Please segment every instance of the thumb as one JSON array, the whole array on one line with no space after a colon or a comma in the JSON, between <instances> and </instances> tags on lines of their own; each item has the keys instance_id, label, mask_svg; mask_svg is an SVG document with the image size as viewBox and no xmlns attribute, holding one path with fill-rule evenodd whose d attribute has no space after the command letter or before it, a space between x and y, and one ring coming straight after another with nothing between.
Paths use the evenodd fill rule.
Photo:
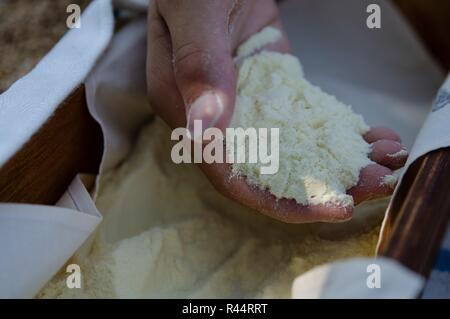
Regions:
<instances>
[{"instance_id":1,"label":"thumb","mask_svg":"<svg viewBox=\"0 0 450 319\"><path fill-rule=\"evenodd\" d=\"M221 6L226 1L207 1L211 5L204 6L201 11L201 18L193 18L193 13L198 15L200 11L192 12L189 8L170 14L165 18L171 35L175 79L179 90L183 98L186 108L186 124L191 133L194 134L194 121L201 120L203 131L209 128L214 127L224 130L228 125L232 115L235 101L236 83L236 76L228 30L228 24L226 12Z\"/></svg>"}]
</instances>

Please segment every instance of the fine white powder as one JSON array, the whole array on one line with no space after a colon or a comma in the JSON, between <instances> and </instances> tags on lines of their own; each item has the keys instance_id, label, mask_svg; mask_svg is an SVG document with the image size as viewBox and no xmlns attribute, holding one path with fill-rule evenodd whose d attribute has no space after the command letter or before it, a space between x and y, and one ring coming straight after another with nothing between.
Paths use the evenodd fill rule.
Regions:
<instances>
[{"instance_id":1,"label":"fine white powder","mask_svg":"<svg viewBox=\"0 0 450 319\"><path fill-rule=\"evenodd\" d=\"M403 169L398 170L394 171L392 175L388 175L384 176L381 183L384 185L388 185L390 188L394 189L398 182L402 172L403 172Z\"/></svg>"},{"instance_id":2,"label":"fine white powder","mask_svg":"<svg viewBox=\"0 0 450 319\"><path fill-rule=\"evenodd\" d=\"M394 175L387 175L383 177L382 184L390 186L392 188L394 188L396 186L398 179L398 177Z\"/></svg>"},{"instance_id":3,"label":"fine white powder","mask_svg":"<svg viewBox=\"0 0 450 319\"><path fill-rule=\"evenodd\" d=\"M318 87L311 84L305 79L298 59L292 55L263 51L247 58L240 64L236 104L231 126L245 128L273 128L279 128L279 171L272 175L261 174L261 163L233 163L233 173L246 176L248 182L268 190L278 198L294 199L301 204L320 204L353 205L353 198L345 192L357 183L360 170L372 162L367 158L371 146L361 137L369 129L361 116L354 113L351 107L340 102L333 96L325 93ZM268 40L273 41L273 33L269 27L255 36L258 42L251 38L244 46L246 52L252 50L246 46L255 41L260 47L265 34L269 33ZM235 151L243 146L236 142Z\"/></svg>"},{"instance_id":4,"label":"fine white powder","mask_svg":"<svg viewBox=\"0 0 450 319\"><path fill-rule=\"evenodd\" d=\"M281 35L280 31L272 27L266 27L266 28L252 36L238 48L237 53L237 58L240 59L248 56L252 54L256 51L264 47L265 45L276 42L280 39Z\"/></svg>"},{"instance_id":5,"label":"fine white powder","mask_svg":"<svg viewBox=\"0 0 450 319\"><path fill-rule=\"evenodd\" d=\"M176 165L170 158L171 143L170 138L171 131L159 118L142 130L134 150L121 166L101 176L96 204L104 218L98 230L92 253L83 260L78 258L68 263L77 262L82 270L82 289L68 289L66 282L68 274L63 269L37 297L44 298L259 298L290 298L293 279L317 265L340 259L358 256L373 256L378 236L379 217L371 223L367 219L371 214L381 217L387 203L378 203L374 206L357 207L356 219L365 216L361 221L353 220L344 224L289 225L278 222L240 205L218 194L201 172L195 165Z\"/></svg>"}]
</instances>

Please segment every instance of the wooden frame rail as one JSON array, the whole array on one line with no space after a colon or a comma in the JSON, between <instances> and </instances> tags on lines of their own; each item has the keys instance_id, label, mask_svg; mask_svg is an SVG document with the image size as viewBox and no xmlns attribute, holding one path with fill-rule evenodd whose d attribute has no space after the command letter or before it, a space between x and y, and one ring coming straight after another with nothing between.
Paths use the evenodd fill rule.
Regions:
<instances>
[{"instance_id":1,"label":"wooden frame rail","mask_svg":"<svg viewBox=\"0 0 450 319\"><path fill-rule=\"evenodd\" d=\"M90 115L87 109L84 86L80 86L60 105L53 115L41 129L0 169L0 202L28 203L53 205L62 195L77 173L97 173L103 151L103 139L101 129L97 123Z\"/></svg>"}]
</instances>

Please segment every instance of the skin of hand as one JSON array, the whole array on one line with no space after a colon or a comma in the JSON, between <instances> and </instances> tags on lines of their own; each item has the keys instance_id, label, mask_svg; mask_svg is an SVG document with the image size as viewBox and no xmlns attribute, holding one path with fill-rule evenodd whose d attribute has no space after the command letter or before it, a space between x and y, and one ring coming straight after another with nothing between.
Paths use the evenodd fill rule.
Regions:
<instances>
[{"instance_id":1,"label":"skin of hand","mask_svg":"<svg viewBox=\"0 0 450 319\"><path fill-rule=\"evenodd\" d=\"M148 16L148 33L147 80L149 100L156 113L172 128L185 127L192 130L194 120L202 120L204 130L210 126L225 130L232 116L235 101L237 74L233 58L236 48L252 35L267 26L272 26L280 30L284 36L277 42L269 45L263 49L285 53L290 51L289 43L281 25L276 4L273 0L153 0L150 6ZM231 175L231 164L211 164L201 163L200 168L217 190L224 195L273 218L290 223L325 222L337 222L349 220L352 215L352 207L337 207L329 205L299 205L292 199L278 199L268 191L247 184L244 177ZM399 136L389 128L378 127L370 130L363 138L372 145L372 151L369 157L375 163L361 170L358 184L349 190L348 194L353 196L355 204L389 195L393 192L391 187L383 183L384 176L393 174L392 169L397 169L403 166L407 156L391 156L403 149Z\"/></svg>"}]
</instances>

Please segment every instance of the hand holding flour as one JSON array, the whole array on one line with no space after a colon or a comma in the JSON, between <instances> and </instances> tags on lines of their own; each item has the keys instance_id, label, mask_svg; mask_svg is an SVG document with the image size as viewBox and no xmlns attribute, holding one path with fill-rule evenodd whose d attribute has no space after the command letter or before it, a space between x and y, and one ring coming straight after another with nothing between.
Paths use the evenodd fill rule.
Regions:
<instances>
[{"instance_id":1,"label":"hand holding flour","mask_svg":"<svg viewBox=\"0 0 450 319\"><path fill-rule=\"evenodd\" d=\"M155 110L172 128L185 126L192 131L194 120L202 120L204 129L211 127L225 129L229 124L235 104L237 76L233 56L238 46L252 35L267 26L271 26L283 31L274 0L166 0L160 1L154 0L149 10L149 39L147 76L150 101ZM244 177L236 176L231 177L231 166L227 164L200 164L201 168L216 188L225 195L241 203L282 221L295 223L321 221L340 221L350 219L353 207L338 207L331 205L300 205L293 199L277 199L268 191L262 190L248 184ZM388 128L372 128L363 138L369 143L373 143L372 150L369 156L374 163L361 170L359 183L347 192L353 196L355 204L366 200L389 195L392 191L392 187L381 182L385 176L393 174L391 170L403 166L407 155L401 152L402 148L398 135ZM268 45L263 49L281 52L290 52L287 37L283 36L276 42ZM391 156L398 153L402 156Z\"/></svg>"}]
</instances>

